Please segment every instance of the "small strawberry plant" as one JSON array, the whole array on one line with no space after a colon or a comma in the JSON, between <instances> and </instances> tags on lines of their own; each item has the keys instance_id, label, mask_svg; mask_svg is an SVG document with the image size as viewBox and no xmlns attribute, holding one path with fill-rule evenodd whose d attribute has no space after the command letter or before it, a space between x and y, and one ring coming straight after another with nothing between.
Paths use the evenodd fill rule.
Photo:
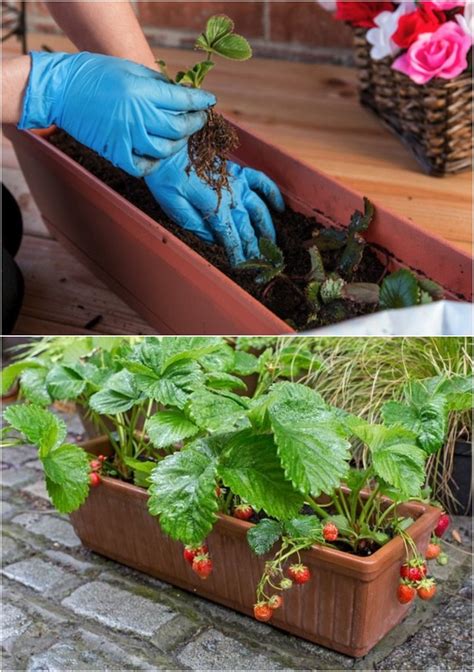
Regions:
<instances>
[{"instance_id":1,"label":"small strawberry plant","mask_svg":"<svg viewBox=\"0 0 474 672\"><path fill-rule=\"evenodd\" d=\"M368 230L373 220L375 212L373 204L365 197L364 202L364 212L356 211L352 216L347 230L325 228L315 231L312 239L307 244L310 261L310 270L302 277L287 273L284 255L279 246L267 239L260 239L260 258L245 262L238 268L255 271L254 283L263 286L261 298L265 302L277 286L282 283L289 285L292 294L298 296L307 316L306 322L302 328L310 328L322 323L338 321L349 317L348 304L357 304L366 308L366 312L383 309L410 307L442 299L444 295L441 287L431 280L418 277L409 270L401 269L376 282L357 282L353 280L363 259L366 248L366 242L362 235Z\"/></svg>"},{"instance_id":2,"label":"small strawberry plant","mask_svg":"<svg viewBox=\"0 0 474 672\"><path fill-rule=\"evenodd\" d=\"M208 113L208 122L202 130L192 136L188 144L189 158L189 169L194 169L197 175L217 192L219 204L223 188L229 188L229 179L227 164L230 153L238 147L238 136L222 115L211 109ZM206 58L187 70L178 72L174 80L170 74L166 64L163 60L157 61L162 72L170 82L201 89L206 76L216 66L213 58L217 56L236 61L244 61L251 58L252 50L247 40L234 32L234 22L228 16L212 16L208 21L204 31L195 41L195 48L205 53Z\"/></svg>"}]
</instances>

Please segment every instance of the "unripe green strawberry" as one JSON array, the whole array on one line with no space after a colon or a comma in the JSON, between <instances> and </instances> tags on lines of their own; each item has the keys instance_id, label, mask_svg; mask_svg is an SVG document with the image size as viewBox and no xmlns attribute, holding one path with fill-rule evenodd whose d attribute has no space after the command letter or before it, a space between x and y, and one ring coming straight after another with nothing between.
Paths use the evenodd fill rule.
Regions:
<instances>
[{"instance_id":1,"label":"unripe green strawberry","mask_svg":"<svg viewBox=\"0 0 474 672\"><path fill-rule=\"evenodd\" d=\"M280 583L280 587L282 590L286 590L291 589L293 585L293 581L291 579L287 578L283 578Z\"/></svg>"},{"instance_id":2,"label":"unripe green strawberry","mask_svg":"<svg viewBox=\"0 0 474 672\"><path fill-rule=\"evenodd\" d=\"M441 553L436 559L437 564L441 565L442 566L447 565L449 561L448 557L445 553Z\"/></svg>"}]
</instances>

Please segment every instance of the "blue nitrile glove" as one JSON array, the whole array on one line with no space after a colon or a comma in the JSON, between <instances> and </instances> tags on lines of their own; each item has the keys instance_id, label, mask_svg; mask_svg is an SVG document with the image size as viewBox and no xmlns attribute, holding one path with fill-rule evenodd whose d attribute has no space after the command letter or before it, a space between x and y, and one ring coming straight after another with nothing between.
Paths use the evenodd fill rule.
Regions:
<instances>
[{"instance_id":1,"label":"blue nitrile glove","mask_svg":"<svg viewBox=\"0 0 474 672\"><path fill-rule=\"evenodd\" d=\"M55 124L67 132L77 140L132 175L141 177L156 168L158 160L167 158L186 146L188 137L200 129L207 121L206 110L217 102L213 95L204 91L171 84L160 74L146 67L127 60L84 52L78 54L31 52L31 70L25 95L19 129L42 128Z\"/></svg>"},{"instance_id":2,"label":"blue nitrile glove","mask_svg":"<svg viewBox=\"0 0 474 672\"><path fill-rule=\"evenodd\" d=\"M210 243L216 242L223 245L233 266L252 258L260 257L258 240L261 236L275 241L275 232L270 213L265 203L258 194L262 195L275 210L282 212L285 208L282 196L276 184L262 172L249 168L243 168L234 162L228 162L231 190L223 189L220 207L217 212L218 198L216 192L199 178L193 169L188 176L186 169L189 163L187 147L160 164L157 170L145 178L148 187L166 214L175 222Z\"/></svg>"}]
</instances>

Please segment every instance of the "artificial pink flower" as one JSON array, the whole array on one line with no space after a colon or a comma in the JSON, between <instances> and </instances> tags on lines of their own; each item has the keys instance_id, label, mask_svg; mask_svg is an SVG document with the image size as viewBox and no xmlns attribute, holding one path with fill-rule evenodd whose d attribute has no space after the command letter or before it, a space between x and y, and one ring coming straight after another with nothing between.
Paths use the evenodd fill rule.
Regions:
<instances>
[{"instance_id":1,"label":"artificial pink flower","mask_svg":"<svg viewBox=\"0 0 474 672\"><path fill-rule=\"evenodd\" d=\"M471 40L457 23L449 20L434 32L420 35L407 51L393 63L393 68L407 75L417 84L424 84L436 77L449 80L461 74L468 67L467 55L471 47Z\"/></svg>"},{"instance_id":2,"label":"artificial pink flower","mask_svg":"<svg viewBox=\"0 0 474 672\"><path fill-rule=\"evenodd\" d=\"M466 4L466 0L459 0L455 1L447 0L422 0L422 4L434 9L445 11L452 9L456 7L464 6Z\"/></svg>"}]
</instances>

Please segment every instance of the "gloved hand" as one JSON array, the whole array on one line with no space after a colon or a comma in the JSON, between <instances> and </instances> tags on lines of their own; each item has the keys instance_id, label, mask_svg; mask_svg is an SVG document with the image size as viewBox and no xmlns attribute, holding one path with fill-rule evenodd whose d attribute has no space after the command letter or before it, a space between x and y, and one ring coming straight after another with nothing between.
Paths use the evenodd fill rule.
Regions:
<instances>
[{"instance_id":1,"label":"gloved hand","mask_svg":"<svg viewBox=\"0 0 474 672\"><path fill-rule=\"evenodd\" d=\"M77 54L31 52L31 70L24 98L22 115L18 129L44 128L54 123L79 141L133 176L141 177L156 168L158 160L167 158L184 147L189 136L201 129L207 120L206 110L216 103L215 97L207 92L171 84L159 73L133 62L113 57L84 52Z\"/></svg>"},{"instance_id":2,"label":"gloved hand","mask_svg":"<svg viewBox=\"0 0 474 672\"><path fill-rule=\"evenodd\" d=\"M264 201L256 192L262 195L275 210L283 211L285 206L282 196L276 184L262 172L249 168L243 168L234 162L228 162L231 190L223 189L219 210L217 211L218 198L216 192L199 178L192 169L188 176L186 169L188 165L188 152L186 148L161 163L157 170L145 178L148 187L164 211L173 221L187 230L191 231L207 242L213 243L217 242L225 247L227 255L234 266L252 258L260 257L258 240L261 236L275 241L275 231L270 213Z\"/></svg>"}]
</instances>

